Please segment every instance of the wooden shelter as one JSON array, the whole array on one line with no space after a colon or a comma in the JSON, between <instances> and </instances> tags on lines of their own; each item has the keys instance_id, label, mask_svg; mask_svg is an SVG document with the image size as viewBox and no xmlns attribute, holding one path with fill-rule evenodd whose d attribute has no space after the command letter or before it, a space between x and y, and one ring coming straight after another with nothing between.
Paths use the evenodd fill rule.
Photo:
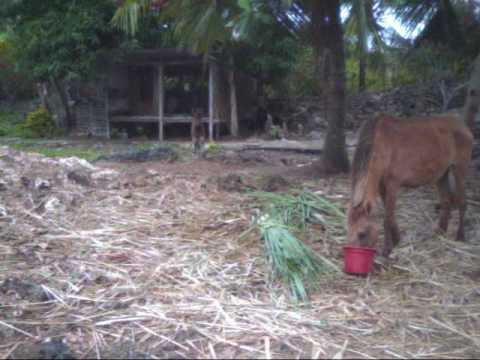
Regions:
<instances>
[{"instance_id":1,"label":"wooden shelter","mask_svg":"<svg viewBox=\"0 0 480 360\"><path fill-rule=\"evenodd\" d=\"M191 114L193 108L201 108L204 115L202 119L208 126L209 139L213 140L215 131L219 135L219 129L221 125L226 126L234 137L238 135L237 93L234 85L240 81L240 75L220 64L213 59L206 60L201 56L174 49L138 50L130 54L124 61L113 66L108 75L106 96L107 136L110 136L110 127L123 124L158 124L158 137L161 142L165 137L165 126L172 124L183 124L190 123L192 119ZM242 97L245 106L254 103L253 91Z\"/></svg>"}]
</instances>

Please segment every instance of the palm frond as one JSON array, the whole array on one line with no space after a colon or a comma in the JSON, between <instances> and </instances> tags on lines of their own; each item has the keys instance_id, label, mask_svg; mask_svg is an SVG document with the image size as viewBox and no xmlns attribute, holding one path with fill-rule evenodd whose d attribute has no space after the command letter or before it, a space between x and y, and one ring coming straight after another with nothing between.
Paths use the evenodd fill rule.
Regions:
<instances>
[{"instance_id":1,"label":"palm frond","mask_svg":"<svg viewBox=\"0 0 480 360\"><path fill-rule=\"evenodd\" d=\"M316 287L319 277L339 272L338 267L331 261L317 254L299 239L292 234L299 230L305 231L308 222L321 223L327 228L332 226L342 230L345 216L342 210L330 201L311 192L303 191L297 195L268 193L269 192L254 192L250 195L262 203L262 215L255 219L254 224L259 229L264 243L266 256L272 268L272 273L286 285L293 299L307 301L308 297L307 289Z\"/></svg>"},{"instance_id":2,"label":"palm frond","mask_svg":"<svg viewBox=\"0 0 480 360\"><path fill-rule=\"evenodd\" d=\"M144 16L147 11L149 11L152 0L125 0L123 4L118 8L114 15L112 19L112 24L121 30L128 34L133 35L138 31L139 26L139 22L142 16Z\"/></svg>"}]
</instances>

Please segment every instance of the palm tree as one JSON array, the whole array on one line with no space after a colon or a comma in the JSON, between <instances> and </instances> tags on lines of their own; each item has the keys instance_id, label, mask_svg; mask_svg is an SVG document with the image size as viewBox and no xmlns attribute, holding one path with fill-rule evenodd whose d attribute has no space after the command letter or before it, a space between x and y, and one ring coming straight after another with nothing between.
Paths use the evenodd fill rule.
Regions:
<instances>
[{"instance_id":1,"label":"palm tree","mask_svg":"<svg viewBox=\"0 0 480 360\"><path fill-rule=\"evenodd\" d=\"M326 103L330 104L327 112L328 120L328 130L322 163L323 170L330 173L348 171L349 165L345 144L344 126L345 112L345 68L342 25L340 19L340 0L286 0L271 0L267 1L253 0L202 1L188 0L162 1L162 17L173 22L172 30L182 45L203 53L225 49L234 44L237 40L261 35L252 30L256 22L273 13L274 20L283 25L291 32L299 31L302 22L306 19L305 15L310 8L314 46L317 50L319 64L321 69L319 83L321 88L325 88ZM138 18L148 10L152 0L126 0L116 13L114 22L128 32L133 33L138 29ZM293 11L286 16L284 11Z\"/></svg>"},{"instance_id":2,"label":"palm tree","mask_svg":"<svg viewBox=\"0 0 480 360\"><path fill-rule=\"evenodd\" d=\"M369 48L368 44L371 40L372 50L377 55L384 53L386 46L381 34L384 29L377 20L382 14L385 8L381 3L373 0L348 0L343 3L351 9L345 23L345 34L351 38L356 38L357 55L359 60L359 80L358 87L360 92L366 89L366 74L367 60L369 53Z\"/></svg>"},{"instance_id":3,"label":"palm tree","mask_svg":"<svg viewBox=\"0 0 480 360\"><path fill-rule=\"evenodd\" d=\"M465 35L462 28L459 10L463 8L467 3L463 0L430 0L426 1L412 0L381 0L384 5L389 6L393 9L396 16L410 32L423 25L424 27L415 40L415 45L418 46L425 42L437 44L446 45L451 49L458 50L462 49L465 44Z\"/></svg>"},{"instance_id":4,"label":"palm tree","mask_svg":"<svg viewBox=\"0 0 480 360\"><path fill-rule=\"evenodd\" d=\"M321 170L327 173L345 172L349 170L349 163L346 148L344 128L345 114L345 59L343 35L343 30L340 17L340 0L327 0L317 1L313 0L309 3L311 7L314 48L318 57L319 81L320 88L324 88L323 96L327 105L327 115L328 127L321 164Z\"/></svg>"}]
</instances>

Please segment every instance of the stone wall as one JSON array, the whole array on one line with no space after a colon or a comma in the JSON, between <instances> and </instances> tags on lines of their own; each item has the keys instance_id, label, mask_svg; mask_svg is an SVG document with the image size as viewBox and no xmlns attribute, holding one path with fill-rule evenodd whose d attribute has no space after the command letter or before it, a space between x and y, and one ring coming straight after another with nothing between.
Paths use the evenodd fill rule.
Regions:
<instances>
[{"instance_id":1,"label":"stone wall","mask_svg":"<svg viewBox=\"0 0 480 360\"><path fill-rule=\"evenodd\" d=\"M345 126L347 130L356 130L362 122L380 113L384 113L402 117L407 117L415 115L427 115L442 112L443 101L441 92L436 83L405 86L379 92L365 92L347 97ZM327 104L318 97L303 97L305 98L276 99L270 100L268 106L269 111L279 124L282 120L286 120L290 130L295 131L300 123L306 132L323 130L327 128L326 115ZM455 92L447 109L458 108L463 106L466 91L462 89ZM448 87L449 91L457 87L459 83L451 83Z\"/></svg>"}]
</instances>

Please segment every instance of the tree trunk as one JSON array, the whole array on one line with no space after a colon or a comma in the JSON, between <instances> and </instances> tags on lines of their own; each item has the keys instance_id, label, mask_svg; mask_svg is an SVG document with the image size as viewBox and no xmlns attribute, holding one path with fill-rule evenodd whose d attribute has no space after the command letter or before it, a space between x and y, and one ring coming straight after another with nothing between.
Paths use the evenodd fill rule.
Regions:
<instances>
[{"instance_id":1,"label":"tree trunk","mask_svg":"<svg viewBox=\"0 0 480 360\"><path fill-rule=\"evenodd\" d=\"M450 25L448 17L448 10L451 6L451 5L448 0L441 0L440 3L440 8L442 20L442 27L444 38L449 46L454 46L453 41L450 29Z\"/></svg>"},{"instance_id":2,"label":"tree trunk","mask_svg":"<svg viewBox=\"0 0 480 360\"><path fill-rule=\"evenodd\" d=\"M358 35L359 57L359 91L361 92L366 89L366 83L367 47L367 23L365 7L366 5L363 0L357 0L356 7L358 14L358 30L357 28Z\"/></svg>"},{"instance_id":3,"label":"tree trunk","mask_svg":"<svg viewBox=\"0 0 480 360\"><path fill-rule=\"evenodd\" d=\"M73 113L69 104L68 98L65 90L58 78L53 78L52 80L59 95L63 106L65 110L65 127L67 131L67 133L74 129L75 123L74 113Z\"/></svg>"},{"instance_id":4,"label":"tree trunk","mask_svg":"<svg viewBox=\"0 0 480 360\"><path fill-rule=\"evenodd\" d=\"M346 172L350 169L346 149L344 128L345 114L345 64L342 26L340 20L340 0L323 0L321 1L312 1L312 18L314 46L318 47L320 76L320 88L324 88L325 100L328 105L327 114L328 127L324 149L324 154L321 161L321 171L328 173L335 173Z\"/></svg>"},{"instance_id":5,"label":"tree trunk","mask_svg":"<svg viewBox=\"0 0 480 360\"><path fill-rule=\"evenodd\" d=\"M366 62L365 55L363 52L361 55L360 53L359 64L359 81L358 86L359 92L361 92L365 91L366 87Z\"/></svg>"},{"instance_id":6,"label":"tree trunk","mask_svg":"<svg viewBox=\"0 0 480 360\"><path fill-rule=\"evenodd\" d=\"M480 107L480 54L476 60L467 91L467 94L464 111L464 118L465 122L474 133L476 132L475 119Z\"/></svg>"},{"instance_id":7,"label":"tree trunk","mask_svg":"<svg viewBox=\"0 0 480 360\"><path fill-rule=\"evenodd\" d=\"M239 124L238 123L237 97L236 93L235 78L234 64L233 57L231 57L230 62L231 69L229 71L229 77L230 99L230 132L233 137L238 137Z\"/></svg>"},{"instance_id":8,"label":"tree trunk","mask_svg":"<svg viewBox=\"0 0 480 360\"><path fill-rule=\"evenodd\" d=\"M37 85L37 90L40 100L41 106L46 110L51 113L51 109L48 102L48 84L45 82L38 82Z\"/></svg>"}]
</instances>

